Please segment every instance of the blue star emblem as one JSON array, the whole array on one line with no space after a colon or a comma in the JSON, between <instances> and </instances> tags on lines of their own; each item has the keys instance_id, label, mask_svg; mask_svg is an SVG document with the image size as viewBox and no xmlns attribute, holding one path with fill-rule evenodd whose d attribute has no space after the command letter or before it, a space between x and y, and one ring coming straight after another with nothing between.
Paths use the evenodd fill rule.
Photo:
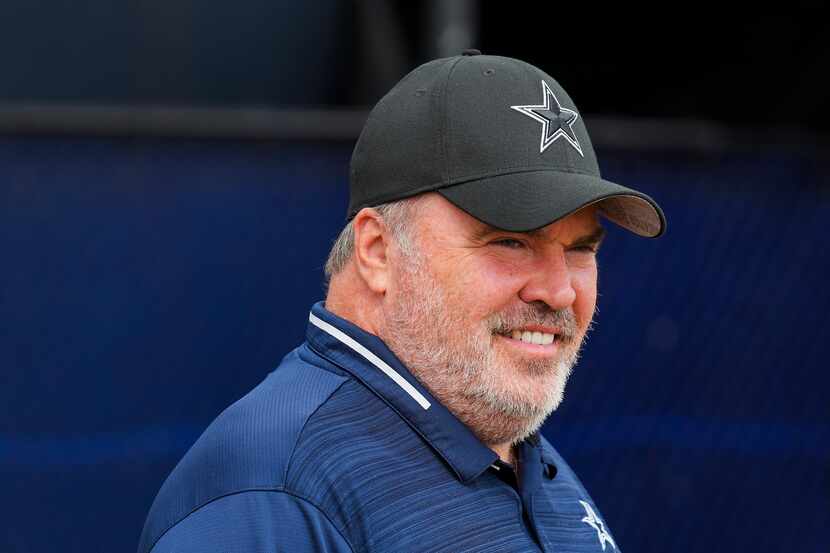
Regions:
<instances>
[{"instance_id":1,"label":"blue star emblem","mask_svg":"<svg viewBox=\"0 0 830 553\"><path fill-rule=\"evenodd\" d=\"M583 517L581 520L593 528L597 531L599 541L603 551L606 549L606 543L609 543L616 551L616 545L614 541L605 529L603 521L598 517L590 505L586 501L579 500L586 512L587 516Z\"/></svg>"},{"instance_id":2,"label":"blue star emblem","mask_svg":"<svg viewBox=\"0 0 830 553\"><path fill-rule=\"evenodd\" d=\"M541 123L542 131L540 146L540 155L559 138L564 138L584 157L582 150L573 128L579 116L576 111L563 107L547 83L542 79L543 105L523 105L509 106L513 109Z\"/></svg>"}]
</instances>

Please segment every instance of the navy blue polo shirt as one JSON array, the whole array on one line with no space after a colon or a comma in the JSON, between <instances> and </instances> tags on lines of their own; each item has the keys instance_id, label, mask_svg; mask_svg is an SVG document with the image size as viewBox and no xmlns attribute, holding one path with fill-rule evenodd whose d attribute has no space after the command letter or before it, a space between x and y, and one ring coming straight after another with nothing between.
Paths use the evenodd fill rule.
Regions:
<instances>
[{"instance_id":1,"label":"navy blue polo shirt","mask_svg":"<svg viewBox=\"0 0 830 553\"><path fill-rule=\"evenodd\" d=\"M428 392L379 338L330 313L318 302L310 312L306 342L288 354L261 384L218 416L170 474L153 503L140 540L139 553L206 552L240 553L367 552L580 552L617 551L616 544L595 505L573 472L543 436L535 434L518 447L518 471L504 462Z\"/></svg>"}]
</instances>

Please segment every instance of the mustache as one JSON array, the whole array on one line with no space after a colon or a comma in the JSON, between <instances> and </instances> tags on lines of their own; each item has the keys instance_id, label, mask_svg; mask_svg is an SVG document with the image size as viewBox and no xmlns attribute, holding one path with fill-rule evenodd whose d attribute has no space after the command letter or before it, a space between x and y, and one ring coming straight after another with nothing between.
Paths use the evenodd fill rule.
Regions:
<instances>
[{"instance_id":1,"label":"mustache","mask_svg":"<svg viewBox=\"0 0 830 553\"><path fill-rule=\"evenodd\" d=\"M535 302L516 306L494 315L488 321L492 333L504 334L508 333L514 329L530 325L537 325L555 327L561 329L561 336L563 340L572 340L578 331L577 322L573 310L569 308L558 310L553 309L543 302Z\"/></svg>"}]
</instances>

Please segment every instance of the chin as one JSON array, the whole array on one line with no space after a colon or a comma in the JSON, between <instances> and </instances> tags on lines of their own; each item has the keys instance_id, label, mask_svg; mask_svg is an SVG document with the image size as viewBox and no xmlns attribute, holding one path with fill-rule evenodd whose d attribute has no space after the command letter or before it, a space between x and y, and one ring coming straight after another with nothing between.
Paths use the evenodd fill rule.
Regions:
<instances>
[{"instance_id":1,"label":"chin","mask_svg":"<svg viewBox=\"0 0 830 553\"><path fill-rule=\"evenodd\" d=\"M537 366L530 367L518 377L515 372L504 375L502 382L510 382L508 386L501 387L492 397L501 399L500 403L506 414L517 415L536 420L540 418L543 420L553 412L563 401L566 383L571 371L568 363L560 362L550 366L541 367Z\"/></svg>"},{"instance_id":2,"label":"chin","mask_svg":"<svg viewBox=\"0 0 830 553\"><path fill-rule=\"evenodd\" d=\"M525 426L536 424L540 425L561 403L563 398L562 390L548 388L548 392L542 397L529 397L524 394L512 394L504 390L494 393L492 391L476 394L476 399L487 405L494 414L509 419L515 420L517 424Z\"/></svg>"},{"instance_id":3,"label":"chin","mask_svg":"<svg viewBox=\"0 0 830 553\"><path fill-rule=\"evenodd\" d=\"M552 396L561 398L569 372L568 365L561 361L554 362L546 361L541 363L537 360L518 363L502 364L501 377L502 385L497 393L505 397L510 397L519 402L536 405L543 409L553 400Z\"/></svg>"},{"instance_id":4,"label":"chin","mask_svg":"<svg viewBox=\"0 0 830 553\"><path fill-rule=\"evenodd\" d=\"M483 436L488 443L506 443L515 444L519 443L538 430L539 430L544 422L548 418L548 413L542 412L537 412L532 415L519 416L502 412L499 414L494 414L493 419L497 420L497 424L488 425L489 435Z\"/></svg>"}]
</instances>

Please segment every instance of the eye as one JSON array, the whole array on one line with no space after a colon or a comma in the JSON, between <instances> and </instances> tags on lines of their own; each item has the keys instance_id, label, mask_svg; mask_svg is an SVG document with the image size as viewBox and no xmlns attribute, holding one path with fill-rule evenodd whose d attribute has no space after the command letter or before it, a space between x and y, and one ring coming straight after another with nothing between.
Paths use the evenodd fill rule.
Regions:
<instances>
[{"instance_id":1,"label":"eye","mask_svg":"<svg viewBox=\"0 0 830 553\"><path fill-rule=\"evenodd\" d=\"M496 245L511 249L520 249L524 247L524 243L516 239L510 238L501 238L491 243Z\"/></svg>"},{"instance_id":2,"label":"eye","mask_svg":"<svg viewBox=\"0 0 830 553\"><path fill-rule=\"evenodd\" d=\"M598 245L587 244L585 245L577 246L570 248L572 252L573 251L584 253L596 253L598 250Z\"/></svg>"}]
</instances>

